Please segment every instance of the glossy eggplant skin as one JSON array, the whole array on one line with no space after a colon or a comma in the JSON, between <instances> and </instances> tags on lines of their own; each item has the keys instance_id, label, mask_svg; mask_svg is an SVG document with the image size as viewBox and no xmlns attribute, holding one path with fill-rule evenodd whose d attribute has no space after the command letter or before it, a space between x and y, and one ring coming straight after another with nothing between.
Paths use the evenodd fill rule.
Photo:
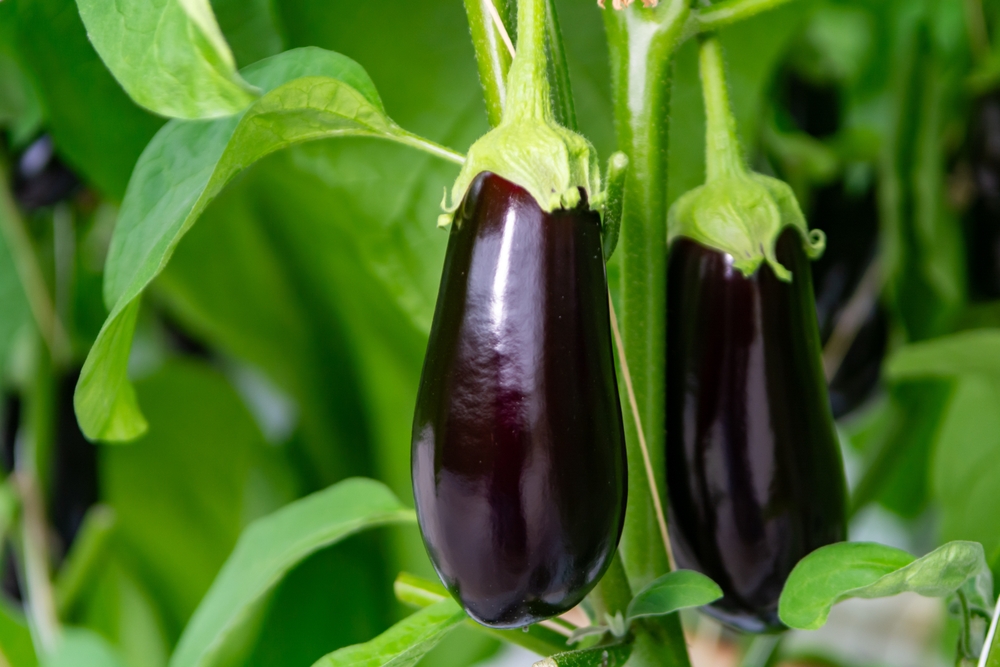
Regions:
<instances>
[{"instance_id":1,"label":"glossy eggplant skin","mask_svg":"<svg viewBox=\"0 0 1000 667\"><path fill-rule=\"evenodd\" d=\"M610 337L607 289L599 216L583 208L546 214L527 191L495 175L484 172L473 182L453 223L415 411L412 446L412 478L419 523L427 550L442 581L475 621L496 628L520 627L566 611L578 604L600 578L614 554L623 525L627 487L626 449Z\"/></svg>"},{"instance_id":2,"label":"glossy eggplant skin","mask_svg":"<svg viewBox=\"0 0 1000 667\"><path fill-rule=\"evenodd\" d=\"M823 376L809 265L798 230L786 227L777 243L777 259L794 274L791 283L781 282L766 263L749 278L733 267L731 256L684 238L673 241L668 258L667 315L667 471L671 538L678 567L700 571L719 583L725 596L706 610L728 624L753 633L782 630L777 614L779 595L790 572L800 559L817 548L845 538L846 483Z\"/></svg>"}]
</instances>

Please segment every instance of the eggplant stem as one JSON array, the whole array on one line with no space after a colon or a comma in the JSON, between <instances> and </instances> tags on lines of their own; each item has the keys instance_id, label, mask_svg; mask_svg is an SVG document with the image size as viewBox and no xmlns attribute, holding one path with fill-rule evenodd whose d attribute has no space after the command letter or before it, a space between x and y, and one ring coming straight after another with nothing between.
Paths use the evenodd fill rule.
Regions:
<instances>
[{"instance_id":1,"label":"eggplant stem","mask_svg":"<svg viewBox=\"0 0 1000 667\"><path fill-rule=\"evenodd\" d=\"M659 528L671 571L677 570L676 564L669 538L662 502L659 495L653 470L635 393L627 361L623 342L617 319L614 305L609 291L608 295L611 326L631 410L636 427L639 445L641 450L648 483Z\"/></svg>"},{"instance_id":2,"label":"eggplant stem","mask_svg":"<svg viewBox=\"0 0 1000 667\"><path fill-rule=\"evenodd\" d=\"M978 667L986 667L989 657L989 655L992 651L992 646L996 640L997 626L1000 615L1000 600L999 598L994 611L993 617L978 663Z\"/></svg>"},{"instance_id":3,"label":"eggplant stem","mask_svg":"<svg viewBox=\"0 0 1000 667\"><path fill-rule=\"evenodd\" d=\"M512 58L516 56L515 48L501 17L492 0L483 0L497 29Z\"/></svg>"}]
</instances>

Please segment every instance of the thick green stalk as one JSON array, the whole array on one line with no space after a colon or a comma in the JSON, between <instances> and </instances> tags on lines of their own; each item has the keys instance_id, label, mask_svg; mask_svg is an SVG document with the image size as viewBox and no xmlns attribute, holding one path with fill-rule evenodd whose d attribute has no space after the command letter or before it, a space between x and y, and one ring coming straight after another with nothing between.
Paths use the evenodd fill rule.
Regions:
<instances>
[{"instance_id":1,"label":"thick green stalk","mask_svg":"<svg viewBox=\"0 0 1000 667\"><path fill-rule=\"evenodd\" d=\"M491 6L510 33L513 27L509 0L464 0L478 66L489 122L492 127L496 127L500 122L506 101L506 76L511 64L512 56L492 14Z\"/></svg>"},{"instance_id":2,"label":"thick green stalk","mask_svg":"<svg viewBox=\"0 0 1000 667\"><path fill-rule=\"evenodd\" d=\"M629 467L629 503L620 550L623 566L635 591L669 570L667 548L661 537L652 493L665 500L665 432L664 428L666 316L665 311L668 138L672 58L690 12L687 0L669 0L655 9L633 7L624 11L605 10L605 19L611 52L615 118L618 146L630 159L619 246L622 270L622 325L625 350L657 489L650 489L634 420L626 420ZM688 667L689 660L678 614L637 623L635 646L628 667Z\"/></svg>"},{"instance_id":3,"label":"thick green stalk","mask_svg":"<svg viewBox=\"0 0 1000 667\"><path fill-rule=\"evenodd\" d=\"M687 0L672 0L653 10L634 6L623 11L604 10L611 53L616 126L619 148L630 158L618 251L622 267L622 324L624 345L652 466L658 489L650 490L634 421L626 418L629 466L629 503L621 548L624 568L634 589L638 590L668 570L667 554L659 529L651 493L664 494L665 462L664 450L665 350L665 265L667 201L667 146L672 58L689 11Z\"/></svg>"},{"instance_id":4,"label":"thick green stalk","mask_svg":"<svg viewBox=\"0 0 1000 667\"><path fill-rule=\"evenodd\" d=\"M546 53L546 26L547 0L521 0L518 7L518 56L511 65L507 81L507 102L504 112L504 120L512 120L516 118L546 121L553 119Z\"/></svg>"}]
</instances>

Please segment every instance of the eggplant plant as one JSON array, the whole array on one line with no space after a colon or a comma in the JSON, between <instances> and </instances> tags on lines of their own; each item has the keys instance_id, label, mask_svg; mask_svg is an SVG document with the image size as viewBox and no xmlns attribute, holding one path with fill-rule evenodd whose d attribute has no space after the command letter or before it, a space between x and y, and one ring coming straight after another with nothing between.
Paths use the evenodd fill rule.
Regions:
<instances>
[{"instance_id":1,"label":"eggplant plant","mask_svg":"<svg viewBox=\"0 0 1000 667\"><path fill-rule=\"evenodd\" d=\"M307 0L2 0L0 21L0 664L15 667L403 666L674 667L871 664L871 638L847 621L877 598L923 599L924 635L907 637L925 664L1000 665L996 577L1000 572L1000 329L996 221L1000 3L995 0L612 0L387 0L381 3Z\"/></svg>"}]
</instances>

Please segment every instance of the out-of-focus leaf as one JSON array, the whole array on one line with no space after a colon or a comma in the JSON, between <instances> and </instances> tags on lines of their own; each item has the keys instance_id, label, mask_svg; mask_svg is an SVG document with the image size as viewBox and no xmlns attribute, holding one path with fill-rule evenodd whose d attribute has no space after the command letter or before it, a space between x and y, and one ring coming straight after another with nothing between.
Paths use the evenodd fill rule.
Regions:
<instances>
[{"instance_id":1,"label":"out-of-focus leaf","mask_svg":"<svg viewBox=\"0 0 1000 667\"><path fill-rule=\"evenodd\" d=\"M26 295L17 271L16 266L4 233L5 224L0 221L0 312L4 313L0 320L0 379L2 379L4 367L19 332L25 327L31 325L32 319ZM0 216L5 214L0 208Z\"/></svg>"},{"instance_id":2,"label":"out-of-focus leaf","mask_svg":"<svg viewBox=\"0 0 1000 667\"><path fill-rule=\"evenodd\" d=\"M16 29L21 64L29 75L42 101L49 129L60 154L76 171L110 197L119 199L123 196L129 176L140 153L163 121L139 108L129 99L106 69L90 43L73 0L20 0L13 4L16 9Z\"/></svg>"},{"instance_id":3,"label":"out-of-focus leaf","mask_svg":"<svg viewBox=\"0 0 1000 667\"><path fill-rule=\"evenodd\" d=\"M9 129L12 143L16 148L28 141L37 130L42 120L42 116L40 102L36 93L16 60L16 48L15 19L12 5L0 9L0 127Z\"/></svg>"},{"instance_id":4,"label":"out-of-focus leaf","mask_svg":"<svg viewBox=\"0 0 1000 667\"><path fill-rule=\"evenodd\" d=\"M173 361L137 385L139 394L150 405L151 432L134 447L102 450L100 474L102 497L115 511L119 522L115 533L160 604L169 629L176 633L186 622L234 546L243 528L252 520L294 498L295 490L281 452L265 442L243 401L222 375L200 363Z\"/></svg>"},{"instance_id":5,"label":"out-of-focus leaf","mask_svg":"<svg viewBox=\"0 0 1000 667\"><path fill-rule=\"evenodd\" d=\"M632 650L631 644L621 644L619 645L605 646L557 654L535 663L533 667L620 667L626 664Z\"/></svg>"},{"instance_id":6,"label":"out-of-focus leaf","mask_svg":"<svg viewBox=\"0 0 1000 667\"><path fill-rule=\"evenodd\" d=\"M779 602L779 617L791 628L813 630L824 626L832 605L849 598L869 599L893 596L905 592L914 592L927 597L945 597L955 592L970 580L978 580L991 583L988 587L992 593L991 575L986 563L982 545L974 542L950 542L918 560L902 550L874 543L845 543L826 546L814 551L799 562L787 581Z\"/></svg>"},{"instance_id":7,"label":"out-of-focus leaf","mask_svg":"<svg viewBox=\"0 0 1000 667\"><path fill-rule=\"evenodd\" d=\"M452 630L467 617L457 603L449 599L435 604L408 617L371 641L339 650L320 659L312 667L412 667Z\"/></svg>"},{"instance_id":8,"label":"out-of-focus leaf","mask_svg":"<svg viewBox=\"0 0 1000 667\"><path fill-rule=\"evenodd\" d=\"M35 667L38 663L30 631L26 620L21 612L12 608L8 602L0 599L0 651L11 667Z\"/></svg>"},{"instance_id":9,"label":"out-of-focus leaf","mask_svg":"<svg viewBox=\"0 0 1000 667\"><path fill-rule=\"evenodd\" d=\"M284 38L273 0L212 0L212 6L219 25L232 51L238 66L245 67L264 58L276 55L284 50Z\"/></svg>"},{"instance_id":10,"label":"out-of-focus leaf","mask_svg":"<svg viewBox=\"0 0 1000 667\"><path fill-rule=\"evenodd\" d=\"M245 532L183 634L170 663L171 667L192 667L211 664L212 656L224 648L228 635L236 629L257 604L294 565L321 548L335 543L360 531L393 523L414 521L413 511L405 509L385 486L372 480L351 479L298 501L251 525Z\"/></svg>"},{"instance_id":11,"label":"out-of-focus leaf","mask_svg":"<svg viewBox=\"0 0 1000 667\"><path fill-rule=\"evenodd\" d=\"M1000 480L1000 377L967 376L959 381L937 440L931 461L931 484L941 509L940 528L943 539L965 539L979 541L991 554L1000 544L1000 514L997 510L996 495Z\"/></svg>"},{"instance_id":12,"label":"out-of-focus leaf","mask_svg":"<svg viewBox=\"0 0 1000 667\"><path fill-rule=\"evenodd\" d=\"M95 633L86 630L74 628L66 628L63 633L58 647L52 656L43 661L43 667L126 667L118 654L105 640Z\"/></svg>"},{"instance_id":13,"label":"out-of-focus leaf","mask_svg":"<svg viewBox=\"0 0 1000 667\"><path fill-rule=\"evenodd\" d=\"M717 584L703 574L690 570L676 570L657 579L637 594L629 604L626 614L626 620L630 621L641 617L662 615L672 613L681 609L706 605L722 597L722 591Z\"/></svg>"},{"instance_id":14,"label":"out-of-focus leaf","mask_svg":"<svg viewBox=\"0 0 1000 667\"><path fill-rule=\"evenodd\" d=\"M893 354L885 364L885 376L891 381L902 381L925 377L936 377L953 378L966 375L1000 376L1000 330L978 329L959 333L905 346Z\"/></svg>"},{"instance_id":15,"label":"out-of-focus leaf","mask_svg":"<svg viewBox=\"0 0 1000 667\"><path fill-rule=\"evenodd\" d=\"M192 226L205 207L238 172L268 154L298 142L338 136L371 136L422 146L432 145L409 134L386 117L374 89L362 68L346 57L316 49L298 49L259 63L245 70L246 78L268 92L241 115L209 122L174 122L158 134L142 156L124 202L108 256L105 296L112 311L86 361L76 395L76 410L83 431L89 438L110 441L129 440L141 434L146 428L124 372L134 326L134 315L139 296L162 269L185 232ZM454 153L439 147L438 154L456 159Z\"/></svg>"},{"instance_id":16,"label":"out-of-focus leaf","mask_svg":"<svg viewBox=\"0 0 1000 667\"><path fill-rule=\"evenodd\" d=\"M137 104L163 116L190 119L219 117L240 112L255 99L257 91L236 73L235 60L217 23L208 0L169 0L153 3L142 0L120 0L110 3L99 0L77 0L79 11L92 44L116 79Z\"/></svg>"}]
</instances>

